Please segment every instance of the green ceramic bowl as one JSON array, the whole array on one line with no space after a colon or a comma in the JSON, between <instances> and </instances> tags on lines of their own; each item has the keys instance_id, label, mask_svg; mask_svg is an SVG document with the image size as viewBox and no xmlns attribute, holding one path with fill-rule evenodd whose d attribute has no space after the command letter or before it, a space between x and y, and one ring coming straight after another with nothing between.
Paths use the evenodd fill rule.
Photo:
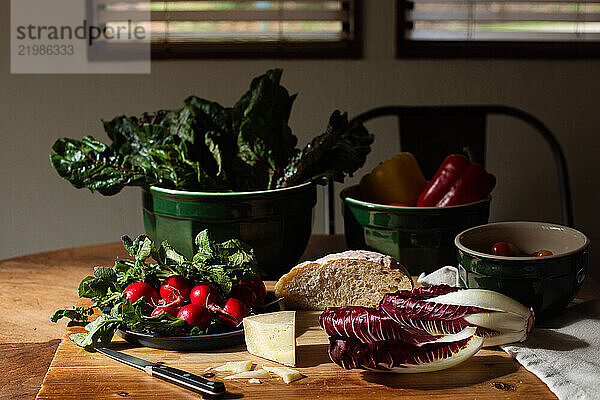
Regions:
<instances>
[{"instance_id":1,"label":"green ceramic bowl","mask_svg":"<svg viewBox=\"0 0 600 400\"><path fill-rule=\"evenodd\" d=\"M143 191L143 215L145 231L150 238L159 243L166 240L179 251L190 258L194 252L194 237L202 230L209 229L216 240L222 241L232 238L238 238L253 247L264 279L277 279L294 265L304 252L311 233L313 207L316 203L316 187L312 182L297 186L266 191L213 193L209 192L189 192L152 187Z\"/></svg>"},{"instance_id":2,"label":"green ceramic bowl","mask_svg":"<svg viewBox=\"0 0 600 400\"><path fill-rule=\"evenodd\" d=\"M369 249L387 254L397 259L415 276L423 272L431 272L445 265L455 265L456 259L454 241L455 235L467 228L487 223L489 214L490 198L474 203L464 205L447 207L409 207L381 205L361 200L361 194L358 186L353 186L342 191L345 236L348 246L353 249Z\"/></svg>"},{"instance_id":3,"label":"green ceramic bowl","mask_svg":"<svg viewBox=\"0 0 600 400\"><path fill-rule=\"evenodd\" d=\"M459 274L459 281L462 286L470 288L482 288L494 290L505 294L534 309L538 321L548 319L563 311L579 290L585 278L588 260L588 252L589 240L584 234L572 228L543 222L503 222L484 225L465 230L456 236L455 243L458 250ZM553 255L545 257L518 257L498 256L490 254L493 244L502 241L512 243L528 254L543 249L552 251Z\"/></svg>"}]
</instances>

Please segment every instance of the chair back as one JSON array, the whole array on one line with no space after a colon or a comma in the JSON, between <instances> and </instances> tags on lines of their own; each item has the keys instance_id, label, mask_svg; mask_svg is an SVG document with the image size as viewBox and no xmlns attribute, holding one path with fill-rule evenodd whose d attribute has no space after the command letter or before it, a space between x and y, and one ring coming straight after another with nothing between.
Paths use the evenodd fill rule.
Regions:
<instances>
[{"instance_id":1,"label":"chair back","mask_svg":"<svg viewBox=\"0 0 600 400\"><path fill-rule=\"evenodd\" d=\"M521 120L535 129L545 140L552 152L557 170L563 225L573 226L572 205L567 167L562 148L549 128L534 116L522 110L512 107L500 105L459 105L443 106L390 106L378 107L358 115L350 121L350 125L362 123L384 116L397 116L399 125L401 150L411 152L419 163L426 178L431 179L447 154L462 153L464 147L470 147L474 160L485 166L485 147L487 120L488 115L505 115ZM329 199L326 225L331 233L333 228L333 183L330 179L328 193Z\"/></svg>"}]
</instances>

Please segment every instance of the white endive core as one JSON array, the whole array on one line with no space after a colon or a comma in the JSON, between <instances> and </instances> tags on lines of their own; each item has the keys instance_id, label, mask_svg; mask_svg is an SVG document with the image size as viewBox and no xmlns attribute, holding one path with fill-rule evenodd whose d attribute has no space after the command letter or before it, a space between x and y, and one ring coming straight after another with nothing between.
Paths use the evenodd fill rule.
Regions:
<instances>
[{"instance_id":1,"label":"white endive core","mask_svg":"<svg viewBox=\"0 0 600 400\"><path fill-rule=\"evenodd\" d=\"M490 310L507 312L519 315L524 318L528 318L532 311L515 300L505 295L494 291L482 289L466 289L449 293L425 300L427 302L432 302L439 303L462 306L472 306Z\"/></svg>"},{"instance_id":2,"label":"white endive core","mask_svg":"<svg viewBox=\"0 0 600 400\"><path fill-rule=\"evenodd\" d=\"M466 289L438 296L424 301L451 305L476 307L491 311L487 313L476 313L465 316L464 320L474 326L490 329L499 332L496 336L486 336L484 346L492 346L525 340L533 328L535 318L533 311L510 297L494 291L482 289Z\"/></svg>"}]
</instances>

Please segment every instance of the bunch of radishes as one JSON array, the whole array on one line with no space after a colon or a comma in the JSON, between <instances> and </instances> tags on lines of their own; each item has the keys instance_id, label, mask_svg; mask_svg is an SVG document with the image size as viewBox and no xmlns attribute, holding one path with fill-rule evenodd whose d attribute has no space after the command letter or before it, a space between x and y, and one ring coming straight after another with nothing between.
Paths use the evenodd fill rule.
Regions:
<instances>
[{"instance_id":1,"label":"bunch of radishes","mask_svg":"<svg viewBox=\"0 0 600 400\"><path fill-rule=\"evenodd\" d=\"M232 329L240 325L243 318L249 314L250 310L262 307L267 294L264 282L256 275L245 281L241 281L234 285L228 294L221 293L217 287L207 282L194 282L180 275L173 275L165 280L158 290L146 282L135 282L126 287L123 292L126 301L134 303L143 298L143 312L154 316L163 316L167 314L174 318L180 318L185 321L186 331L196 330L205 331L213 320L226 329Z\"/></svg>"}]
</instances>

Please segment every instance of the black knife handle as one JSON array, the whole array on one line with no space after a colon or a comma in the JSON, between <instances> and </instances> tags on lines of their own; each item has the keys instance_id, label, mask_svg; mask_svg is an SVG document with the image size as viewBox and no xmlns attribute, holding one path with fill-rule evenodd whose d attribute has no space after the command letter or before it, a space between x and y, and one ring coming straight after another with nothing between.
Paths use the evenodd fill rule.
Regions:
<instances>
[{"instance_id":1,"label":"black knife handle","mask_svg":"<svg viewBox=\"0 0 600 400\"><path fill-rule=\"evenodd\" d=\"M162 365L151 366L151 375L171 383L198 393L217 396L225 393L225 385L221 382L213 382L193 374L174 368Z\"/></svg>"}]
</instances>

